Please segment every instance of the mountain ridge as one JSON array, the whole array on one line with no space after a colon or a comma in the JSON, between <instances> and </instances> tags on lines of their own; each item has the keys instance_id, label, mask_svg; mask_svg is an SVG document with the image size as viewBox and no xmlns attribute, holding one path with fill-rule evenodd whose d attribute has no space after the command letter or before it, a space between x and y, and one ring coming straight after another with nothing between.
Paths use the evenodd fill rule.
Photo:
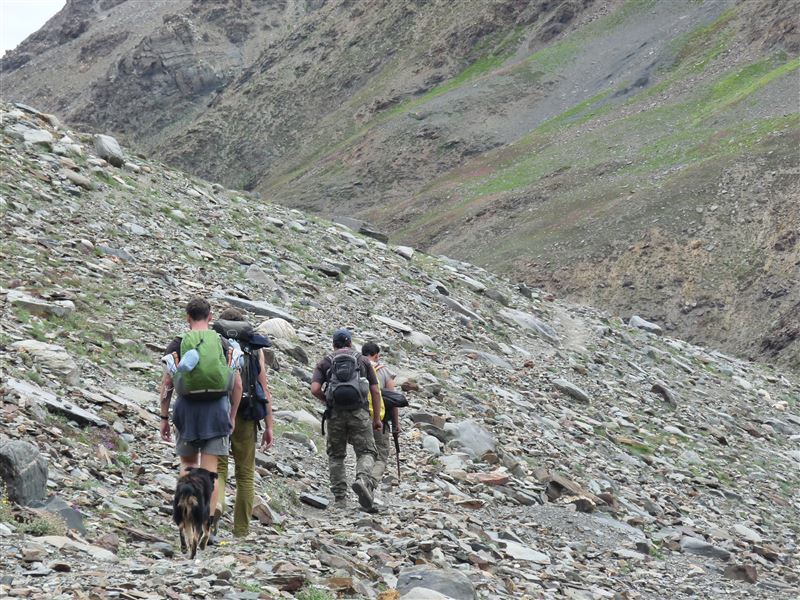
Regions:
<instances>
[{"instance_id":1,"label":"mountain ridge","mask_svg":"<svg viewBox=\"0 0 800 600\"><path fill-rule=\"evenodd\" d=\"M800 127L796 102L800 37L791 2L609 2L379 3L366 10L347 2L185 2L152 9L166 13L155 31L133 29L115 51L111 46L131 4L72 0L50 32L61 45L44 49L27 42L0 66L0 79L22 99L94 128L107 128L149 153L233 187L255 190L282 203L327 215L363 216L407 243L513 273L529 283L628 315L641 313L684 338L714 344L744 357L774 360L797 369L800 359L797 328L790 323L798 302L800 250L794 240L800 221L792 199L800 192L796 149ZM91 76L62 94L45 85L48 59L63 73L90 63Z\"/></svg>"}]
</instances>

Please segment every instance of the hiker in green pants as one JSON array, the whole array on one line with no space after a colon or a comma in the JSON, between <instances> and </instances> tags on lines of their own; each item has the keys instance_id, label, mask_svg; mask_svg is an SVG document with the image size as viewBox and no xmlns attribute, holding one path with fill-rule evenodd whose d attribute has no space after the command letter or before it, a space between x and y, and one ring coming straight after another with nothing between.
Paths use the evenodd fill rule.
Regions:
<instances>
[{"instance_id":1,"label":"hiker in green pants","mask_svg":"<svg viewBox=\"0 0 800 600\"><path fill-rule=\"evenodd\" d=\"M273 438L273 425L271 399L266 376L266 366L261 348L268 346L270 342L255 332L246 322L244 314L237 309L229 308L222 312L214 327L224 336L239 343L244 354L241 369L243 392L234 430L230 439L231 452L233 456L236 487L233 521L233 536L239 538L247 536L252 517L255 494L254 488L255 456L259 428L263 420L263 430L260 441L262 452L272 446ZM229 456L220 456L218 470L220 495L214 517L215 527L225 508L225 486L228 473Z\"/></svg>"}]
</instances>

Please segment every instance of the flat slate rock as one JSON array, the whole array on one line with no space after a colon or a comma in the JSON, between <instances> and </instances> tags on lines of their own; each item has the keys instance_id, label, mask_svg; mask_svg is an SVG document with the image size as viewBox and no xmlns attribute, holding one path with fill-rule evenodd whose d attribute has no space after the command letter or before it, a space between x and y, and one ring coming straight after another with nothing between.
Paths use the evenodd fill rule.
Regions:
<instances>
[{"instance_id":1,"label":"flat slate rock","mask_svg":"<svg viewBox=\"0 0 800 600\"><path fill-rule=\"evenodd\" d=\"M556 379L551 382L555 388L565 393L578 401L585 403L590 403L590 396L582 389L568 381L563 379Z\"/></svg>"},{"instance_id":2,"label":"flat slate rock","mask_svg":"<svg viewBox=\"0 0 800 600\"><path fill-rule=\"evenodd\" d=\"M263 301L252 301L233 296L221 294L219 295L214 295L214 298L258 315L283 319L293 324L297 319L293 315L273 305Z\"/></svg>"},{"instance_id":3,"label":"flat slate rock","mask_svg":"<svg viewBox=\"0 0 800 600\"><path fill-rule=\"evenodd\" d=\"M330 503L328 499L324 497L303 492L299 496L300 501L311 506L315 508L324 509L328 508Z\"/></svg>"},{"instance_id":4,"label":"flat slate rock","mask_svg":"<svg viewBox=\"0 0 800 600\"><path fill-rule=\"evenodd\" d=\"M11 378L6 381L7 386L26 398L42 402L50 411L64 414L68 417L80 423L87 423L101 427L108 426L107 422L101 418L95 413L80 407L72 403L58 398L50 392L32 384Z\"/></svg>"}]
</instances>

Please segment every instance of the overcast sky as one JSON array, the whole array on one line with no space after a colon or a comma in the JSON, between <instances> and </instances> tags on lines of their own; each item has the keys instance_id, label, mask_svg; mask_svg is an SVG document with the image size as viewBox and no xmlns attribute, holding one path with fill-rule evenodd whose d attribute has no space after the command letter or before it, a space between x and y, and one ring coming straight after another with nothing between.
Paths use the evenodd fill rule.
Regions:
<instances>
[{"instance_id":1,"label":"overcast sky","mask_svg":"<svg viewBox=\"0 0 800 600\"><path fill-rule=\"evenodd\" d=\"M0 56L13 49L27 37L38 29L65 5L65 0L0 0Z\"/></svg>"}]
</instances>

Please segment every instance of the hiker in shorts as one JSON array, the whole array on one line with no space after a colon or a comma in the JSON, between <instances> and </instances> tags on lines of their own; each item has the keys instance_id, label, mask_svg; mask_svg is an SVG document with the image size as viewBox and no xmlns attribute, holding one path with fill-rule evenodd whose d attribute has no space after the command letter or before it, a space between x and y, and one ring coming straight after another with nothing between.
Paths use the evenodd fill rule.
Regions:
<instances>
[{"instance_id":1,"label":"hiker in shorts","mask_svg":"<svg viewBox=\"0 0 800 600\"><path fill-rule=\"evenodd\" d=\"M168 369L163 376L160 388L160 431L162 439L169 442L172 438L169 417L170 400L177 380L181 382L181 347L187 348L187 341L198 340L208 344L202 350L203 357L207 352L219 372L223 372L223 366L228 369L228 382L221 388L205 389L202 393L192 390L183 394L178 393L171 418L176 431L175 452L180 459L182 476L190 467L201 467L216 474L219 457L229 455L229 437L233 430L242 391L241 379L238 372L229 368L230 345L215 332L210 330L211 310L208 301L201 297L194 297L187 304L185 309L189 332L173 339L166 348L164 360L167 365L172 356L177 370ZM209 506L216 506L218 491L218 482L216 481ZM200 364L206 362L204 357L190 373L200 372ZM195 348L200 348L202 344L198 342Z\"/></svg>"},{"instance_id":2,"label":"hiker in shorts","mask_svg":"<svg viewBox=\"0 0 800 600\"><path fill-rule=\"evenodd\" d=\"M373 430L377 454L372 471L372 476L377 485L382 481L387 464L391 445L390 436L400 434L399 411L397 407L387 408L383 420L383 431ZM368 359L376 373L381 391L386 390L394 391L396 374L386 364L381 362L380 357L381 350L377 343L371 341L362 345L361 354ZM389 423L391 419L392 431L389 430Z\"/></svg>"},{"instance_id":3,"label":"hiker in shorts","mask_svg":"<svg viewBox=\"0 0 800 600\"><path fill-rule=\"evenodd\" d=\"M315 367L312 377L311 393L326 405L326 419L328 426L326 445L330 474L330 489L334 496L335 506L340 507L347 506L347 483L345 462L347 443L352 444L356 454L356 477L351 487L356 494L362 508L369 511L373 510L373 490L375 486L372 471L376 457L376 450L372 430L382 430L381 413L381 398L376 375L368 360L352 348L352 334L346 329L337 329L333 336L333 352L320 360ZM369 402L372 406L372 417L370 417Z\"/></svg>"},{"instance_id":4,"label":"hiker in shorts","mask_svg":"<svg viewBox=\"0 0 800 600\"><path fill-rule=\"evenodd\" d=\"M247 537L252 516L255 496L254 485L256 447L263 418L263 430L260 437L260 451L266 451L273 444L273 422L270 392L268 388L266 363L261 348L269 346L269 341L259 334L248 329L246 339L241 342L253 345L255 368L250 376L254 378L252 382L243 380L250 370L240 369L243 389L242 398L236 417L235 428L230 439L231 451L234 461L236 488L233 523L233 537ZM225 484L228 474L229 457L227 455L219 457L218 476L220 488L219 500L214 515L213 526L215 530L218 522L225 509ZM243 312L235 308L228 308L223 311L214 325L214 330L221 331L219 325L226 322L247 323ZM259 409L249 398L252 389L254 395L261 400ZM246 353L242 358L248 358Z\"/></svg>"}]
</instances>

